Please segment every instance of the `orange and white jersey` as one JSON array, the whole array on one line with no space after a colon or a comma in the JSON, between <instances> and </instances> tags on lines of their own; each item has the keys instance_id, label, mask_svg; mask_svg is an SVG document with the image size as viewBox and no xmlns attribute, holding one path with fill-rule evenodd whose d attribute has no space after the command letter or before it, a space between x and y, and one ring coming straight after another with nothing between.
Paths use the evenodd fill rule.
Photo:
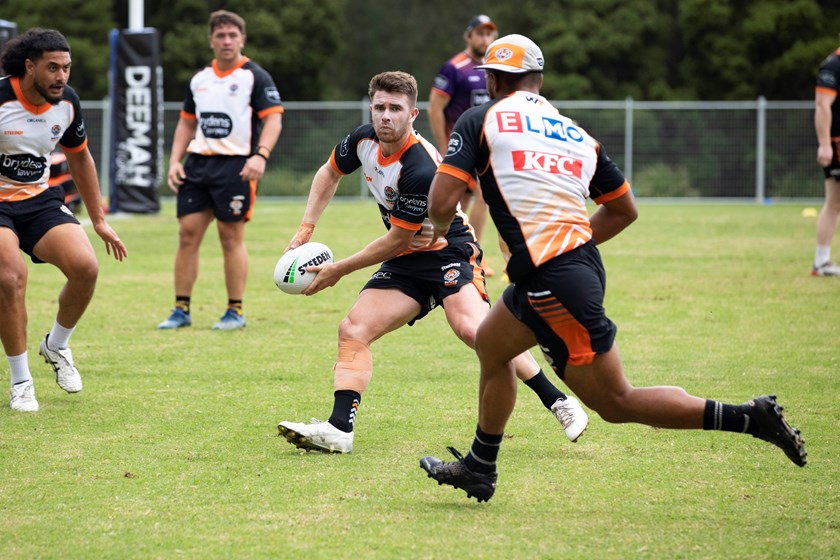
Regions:
<instances>
[{"instance_id":1,"label":"orange and white jersey","mask_svg":"<svg viewBox=\"0 0 840 560\"><path fill-rule=\"evenodd\" d=\"M456 215L445 238L438 239L434 246L428 246L433 236L433 227L428 217L428 194L440 157L435 147L416 132L412 131L405 143L398 152L386 157L382 155L378 138L372 125L368 124L357 128L335 147L330 158L330 166L343 176L361 168L370 191L378 204L382 221L386 228L397 227L416 232L411 245L406 253L443 249L451 242L475 241L473 231L466 223L466 217L459 211Z\"/></svg>"},{"instance_id":2,"label":"orange and white jersey","mask_svg":"<svg viewBox=\"0 0 840 560\"><path fill-rule=\"evenodd\" d=\"M29 103L23 94L17 77L0 78L0 202L12 202L27 199L42 193L49 187L51 154L58 143L65 152L83 151L88 144L78 96L69 86L65 86L62 100L55 104L46 103L36 106Z\"/></svg>"},{"instance_id":3,"label":"orange and white jersey","mask_svg":"<svg viewBox=\"0 0 840 560\"><path fill-rule=\"evenodd\" d=\"M258 65L243 56L235 67L223 72L218 69L216 61L196 73L189 82L183 107L180 116L185 119L198 121L195 136L186 149L188 153L204 155L250 156L256 148L261 128L261 119L270 114L283 112L280 95L270 75Z\"/></svg>"},{"instance_id":4,"label":"orange and white jersey","mask_svg":"<svg viewBox=\"0 0 840 560\"><path fill-rule=\"evenodd\" d=\"M629 190L629 184L600 144L572 120L562 115L541 95L520 91L508 96L469 110L460 118L450 138L448 151L438 171L469 182L474 172L478 172L483 195L499 232L512 254L507 270L511 279L515 281L542 264L591 240L592 236L586 202L588 197L599 204L621 196Z\"/></svg>"}]
</instances>

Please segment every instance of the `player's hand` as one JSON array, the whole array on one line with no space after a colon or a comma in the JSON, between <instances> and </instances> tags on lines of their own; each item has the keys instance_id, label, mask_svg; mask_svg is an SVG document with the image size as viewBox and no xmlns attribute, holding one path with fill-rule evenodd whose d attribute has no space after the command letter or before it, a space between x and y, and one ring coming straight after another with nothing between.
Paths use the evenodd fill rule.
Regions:
<instances>
[{"instance_id":1,"label":"player's hand","mask_svg":"<svg viewBox=\"0 0 840 560\"><path fill-rule=\"evenodd\" d=\"M315 227L315 223L302 222L299 227L296 233L283 252L287 252L292 249L296 248L305 243L309 242L313 233Z\"/></svg>"},{"instance_id":2,"label":"player's hand","mask_svg":"<svg viewBox=\"0 0 840 560\"><path fill-rule=\"evenodd\" d=\"M426 246L431 247L435 245L439 238L445 237L448 232L448 226L446 230L440 230L436 228L433 228L433 232L431 240Z\"/></svg>"},{"instance_id":3,"label":"player's hand","mask_svg":"<svg viewBox=\"0 0 840 560\"><path fill-rule=\"evenodd\" d=\"M833 156L832 146L830 145L820 145L818 149L817 160L818 164L823 168L827 167L831 164Z\"/></svg>"},{"instance_id":4,"label":"player's hand","mask_svg":"<svg viewBox=\"0 0 840 560\"><path fill-rule=\"evenodd\" d=\"M304 290L301 293L306 296L311 296L325 289L336 285L343 275L333 262L325 265L311 266L306 268L306 272L313 272L317 273L311 284Z\"/></svg>"},{"instance_id":5,"label":"player's hand","mask_svg":"<svg viewBox=\"0 0 840 560\"><path fill-rule=\"evenodd\" d=\"M183 166L180 162L172 162L171 161L167 178L167 185L173 192L177 193L179 188L183 183L186 177Z\"/></svg>"},{"instance_id":6,"label":"player's hand","mask_svg":"<svg viewBox=\"0 0 840 560\"><path fill-rule=\"evenodd\" d=\"M239 174L244 182L259 180L264 174L267 161L266 159L258 155L253 155L247 159L245 164Z\"/></svg>"},{"instance_id":7,"label":"player's hand","mask_svg":"<svg viewBox=\"0 0 840 560\"><path fill-rule=\"evenodd\" d=\"M104 221L94 225L94 229L99 237L104 241L107 253L114 256L116 260L121 261L127 257L127 249L114 230Z\"/></svg>"}]
</instances>

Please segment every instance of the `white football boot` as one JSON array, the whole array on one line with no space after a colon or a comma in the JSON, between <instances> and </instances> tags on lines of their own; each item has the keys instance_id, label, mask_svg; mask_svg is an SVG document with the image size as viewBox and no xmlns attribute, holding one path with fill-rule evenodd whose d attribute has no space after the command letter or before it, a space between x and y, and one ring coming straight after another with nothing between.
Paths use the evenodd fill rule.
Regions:
<instances>
[{"instance_id":1,"label":"white football boot","mask_svg":"<svg viewBox=\"0 0 840 560\"><path fill-rule=\"evenodd\" d=\"M39 405L36 399L35 394L33 381L29 380L18 384L12 385L10 392L10 409L23 412L37 412L39 409Z\"/></svg>"},{"instance_id":2,"label":"white football boot","mask_svg":"<svg viewBox=\"0 0 840 560\"><path fill-rule=\"evenodd\" d=\"M279 434L285 437L287 441L302 449L320 451L330 453L351 453L353 446L354 433L341 431L330 423L313 419L309 424L283 421L278 424Z\"/></svg>"},{"instance_id":3,"label":"white football boot","mask_svg":"<svg viewBox=\"0 0 840 560\"><path fill-rule=\"evenodd\" d=\"M54 368L57 384L68 393L75 393L82 390L82 380L80 375L74 364L71 350L68 348L53 350L49 348L48 344L49 332L40 344L39 354Z\"/></svg>"},{"instance_id":4,"label":"white football boot","mask_svg":"<svg viewBox=\"0 0 840 560\"><path fill-rule=\"evenodd\" d=\"M571 442L575 442L585 430L588 424L588 416L578 401L573 397L569 396L565 399L558 399L551 407L551 411L561 424L567 437Z\"/></svg>"}]
</instances>

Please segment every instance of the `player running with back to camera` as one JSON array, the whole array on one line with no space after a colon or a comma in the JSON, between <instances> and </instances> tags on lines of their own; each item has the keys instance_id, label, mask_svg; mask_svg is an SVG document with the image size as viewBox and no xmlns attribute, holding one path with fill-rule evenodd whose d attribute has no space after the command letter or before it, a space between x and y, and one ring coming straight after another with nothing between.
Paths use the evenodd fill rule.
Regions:
<instances>
[{"instance_id":1,"label":"player running with back to camera","mask_svg":"<svg viewBox=\"0 0 840 560\"><path fill-rule=\"evenodd\" d=\"M8 76L0 80L0 336L11 370L10 408L17 411L33 412L39 409L29 368L26 337L27 323L26 298L27 268L21 252L28 254L34 263L48 263L58 268L67 279L58 297L58 310L53 327L40 343L40 353L54 370L57 384L70 394L82 391L82 381L69 347L69 340L93 296L99 270L96 254L85 231L64 203L63 189L48 187L51 155L57 143L64 153L96 234L104 241L107 252L121 262L127 255L125 246L105 220L96 168L89 149L78 95L67 85L71 68L71 48L59 31L34 28L8 42L2 56L2 69Z\"/></svg>"},{"instance_id":2,"label":"player running with back to camera","mask_svg":"<svg viewBox=\"0 0 840 560\"><path fill-rule=\"evenodd\" d=\"M634 422L662 428L719 430L749 434L780 447L795 465L806 465L806 454L800 433L785 422L774 396L762 396L740 405L730 405L689 395L683 388L670 386L633 387L624 375L615 340L616 328L603 311L605 272L596 245L613 238L637 218L637 208L628 182L606 153L605 148L571 120L559 113L540 93L544 60L540 47L522 35L507 35L490 44L485 61L488 90L494 102L467 111L456 124L451 145L433 181L429 198L429 217L435 229L434 240L449 235L459 200L476 170L494 222L512 254L506 270L513 282L479 327L475 343L481 366L478 424L471 449L465 458L449 447L457 461L446 462L434 457L423 457L419 465L440 484L449 484L484 502L494 495L497 477L496 462L505 427L516 401L516 382L510 359L538 344L555 370L580 399L609 423ZM585 202L588 197L601 206L590 218Z\"/></svg>"},{"instance_id":3,"label":"player running with back to camera","mask_svg":"<svg viewBox=\"0 0 840 560\"><path fill-rule=\"evenodd\" d=\"M430 247L432 228L426 213L427 194L440 158L436 149L411 127L420 110L416 109L417 85L414 77L403 72L384 72L373 77L369 85L372 124L359 126L334 148L330 157L314 177L303 220L287 250L309 241L316 223L335 194L341 178L361 167L371 192L377 203L387 232L360 251L336 262L308 269L319 272L303 295L312 295L337 283L344 275L381 262L338 329L338 357L334 367L334 407L328 421L308 424L284 421L278 425L279 432L299 448L345 453L353 449L355 415L373 372L371 344L387 333L419 320L440 304L452 329L463 342L473 348L476 330L488 311L489 304L481 264L482 252L464 215L458 211L447 234ZM562 393L546 377L533 357L527 351L514 358L517 373L559 420L569 440L576 441L589 421L577 400Z\"/></svg>"}]
</instances>

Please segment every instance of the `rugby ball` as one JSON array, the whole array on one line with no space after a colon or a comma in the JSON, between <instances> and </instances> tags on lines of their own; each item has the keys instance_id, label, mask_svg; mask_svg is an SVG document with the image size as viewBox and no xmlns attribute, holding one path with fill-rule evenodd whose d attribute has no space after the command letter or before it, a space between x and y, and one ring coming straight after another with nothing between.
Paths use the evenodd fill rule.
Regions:
<instances>
[{"instance_id":1,"label":"rugby ball","mask_svg":"<svg viewBox=\"0 0 840 560\"><path fill-rule=\"evenodd\" d=\"M281 291L290 294L299 294L311 284L317 273L305 271L307 267L320 265L333 262L333 253L325 244L316 242L308 242L286 252L279 260L274 271L274 277L275 283Z\"/></svg>"}]
</instances>

